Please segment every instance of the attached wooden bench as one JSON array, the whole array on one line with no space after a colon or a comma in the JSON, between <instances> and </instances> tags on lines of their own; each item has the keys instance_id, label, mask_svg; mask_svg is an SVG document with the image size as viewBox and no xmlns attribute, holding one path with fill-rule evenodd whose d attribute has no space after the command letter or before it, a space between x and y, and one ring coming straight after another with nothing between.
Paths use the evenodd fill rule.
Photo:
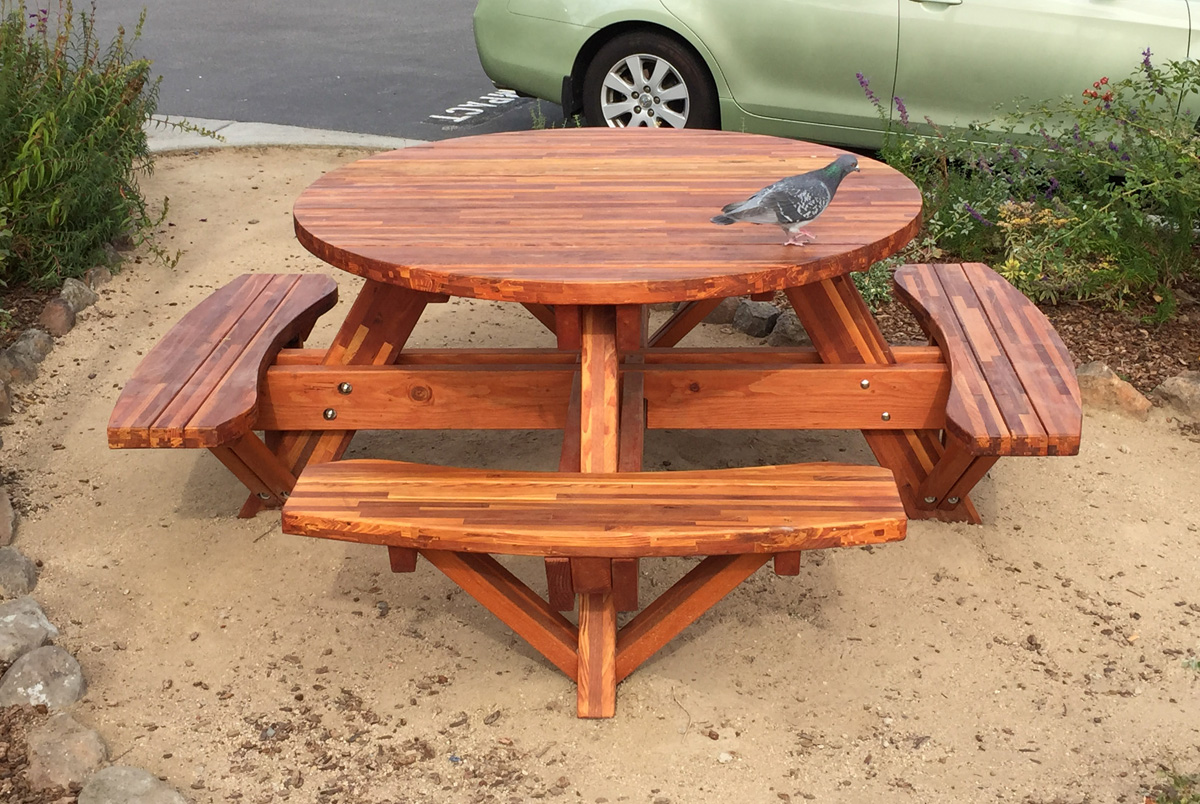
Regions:
<instances>
[{"instance_id":1,"label":"attached wooden bench","mask_svg":"<svg viewBox=\"0 0 1200 804\"><path fill-rule=\"evenodd\" d=\"M896 271L894 281L899 297L912 311L927 334L942 349L951 371L951 388L946 407L945 453L916 493L924 506L952 509L1000 457L1014 455L1038 456L1078 454L1083 415L1073 359L1051 324L1036 306L993 270L980 263L905 265Z\"/></svg>"},{"instance_id":2,"label":"attached wooden bench","mask_svg":"<svg viewBox=\"0 0 1200 804\"><path fill-rule=\"evenodd\" d=\"M108 440L111 448L208 448L258 497L280 506L296 479L253 431L257 417L259 386L275 355L286 345L300 345L310 332L319 316L333 307L338 296L335 281L324 275L244 274L214 292L177 322L144 358L122 390L108 424Z\"/></svg>"},{"instance_id":3,"label":"attached wooden bench","mask_svg":"<svg viewBox=\"0 0 1200 804\"><path fill-rule=\"evenodd\" d=\"M615 706L615 685L774 555L779 574L798 574L801 550L878 543L904 539L907 521L892 473L879 467L826 463L695 471L597 474L489 471L376 460L353 460L307 466L282 509L283 532L389 546L394 571L412 571L418 552L486 607L577 683L580 717L611 717ZM645 556L708 556L697 566L618 631L613 600L613 559ZM578 628L497 562L490 553L568 557L579 606Z\"/></svg>"}]
</instances>

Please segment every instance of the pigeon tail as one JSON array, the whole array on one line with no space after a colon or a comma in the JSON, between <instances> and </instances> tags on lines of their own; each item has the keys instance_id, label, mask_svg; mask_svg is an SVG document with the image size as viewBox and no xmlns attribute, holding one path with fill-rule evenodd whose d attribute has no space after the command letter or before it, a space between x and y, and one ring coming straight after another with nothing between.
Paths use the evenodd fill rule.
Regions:
<instances>
[{"instance_id":1,"label":"pigeon tail","mask_svg":"<svg viewBox=\"0 0 1200 804\"><path fill-rule=\"evenodd\" d=\"M729 225L735 223L736 219L727 215L718 215L711 218L712 223L720 225Z\"/></svg>"}]
</instances>

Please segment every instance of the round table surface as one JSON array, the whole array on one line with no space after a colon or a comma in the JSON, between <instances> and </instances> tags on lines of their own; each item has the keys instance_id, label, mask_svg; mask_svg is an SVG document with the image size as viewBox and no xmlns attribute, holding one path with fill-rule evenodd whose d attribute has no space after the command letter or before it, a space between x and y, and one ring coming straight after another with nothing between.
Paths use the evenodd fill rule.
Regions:
<instances>
[{"instance_id":1,"label":"round table surface","mask_svg":"<svg viewBox=\"0 0 1200 804\"><path fill-rule=\"evenodd\" d=\"M859 156L860 172L847 175L822 217L805 228L818 239L804 246L783 246L786 234L775 225L715 225L709 221L725 204L743 200L777 179L823 167L844 151L807 142L730 132L692 130L576 128L492 134L447 140L369 156L325 174L302 193L294 205L295 230L302 245L325 262L361 276L422 291L485 299L550 304L637 304L744 295L792 287L863 269L893 254L915 236L920 224L921 194L910 180L883 163Z\"/></svg>"}]
</instances>

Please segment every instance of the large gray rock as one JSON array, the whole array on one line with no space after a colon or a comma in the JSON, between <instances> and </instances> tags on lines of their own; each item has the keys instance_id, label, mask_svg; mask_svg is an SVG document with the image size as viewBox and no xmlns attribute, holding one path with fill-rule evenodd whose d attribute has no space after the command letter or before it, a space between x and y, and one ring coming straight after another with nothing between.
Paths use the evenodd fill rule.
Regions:
<instances>
[{"instance_id":1,"label":"large gray rock","mask_svg":"<svg viewBox=\"0 0 1200 804\"><path fill-rule=\"evenodd\" d=\"M94 774L87 780L78 796L78 804L187 804L187 800L176 790L141 768L122 766L110 766Z\"/></svg>"},{"instance_id":2,"label":"large gray rock","mask_svg":"<svg viewBox=\"0 0 1200 804\"><path fill-rule=\"evenodd\" d=\"M704 322L712 324L723 325L732 324L737 310L742 300L742 297L729 297L724 299L704 318Z\"/></svg>"},{"instance_id":3,"label":"large gray rock","mask_svg":"<svg viewBox=\"0 0 1200 804\"><path fill-rule=\"evenodd\" d=\"M17 659L0 680L0 706L27 705L43 705L53 709L62 708L78 701L86 691L86 683L78 662L65 650L57 646L45 646L32 651Z\"/></svg>"},{"instance_id":4,"label":"large gray rock","mask_svg":"<svg viewBox=\"0 0 1200 804\"><path fill-rule=\"evenodd\" d=\"M0 547L10 545L15 537L17 525L17 518L7 488L0 486Z\"/></svg>"},{"instance_id":5,"label":"large gray rock","mask_svg":"<svg viewBox=\"0 0 1200 804\"><path fill-rule=\"evenodd\" d=\"M32 597L24 596L0 605L0 666L5 666L14 662L20 657L48 643L58 637L58 631L50 622L37 602Z\"/></svg>"},{"instance_id":6,"label":"large gray rock","mask_svg":"<svg viewBox=\"0 0 1200 804\"><path fill-rule=\"evenodd\" d=\"M733 323L734 328L753 337L765 338L772 330L780 314L780 310L773 304L769 302L758 302L747 299L741 299L734 316Z\"/></svg>"},{"instance_id":7,"label":"large gray rock","mask_svg":"<svg viewBox=\"0 0 1200 804\"><path fill-rule=\"evenodd\" d=\"M99 298L98 294L84 282L74 278L67 278L64 282L60 292L60 297L68 303L74 313L78 313L87 307L97 302Z\"/></svg>"},{"instance_id":8,"label":"large gray rock","mask_svg":"<svg viewBox=\"0 0 1200 804\"><path fill-rule=\"evenodd\" d=\"M35 328L31 328L24 331L8 350L17 353L27 354L36 362L40 363L53 349L54 345L53 339L46 333Z\"/></svg>"},{"instance_id":9,"label":"large gray rock","mask_svg":"<svg viewBox=\"0 0 1200 804\"><path fill-rule=\"evenodd\" d=\"M72 785L82 785L86 778L99 769L108 759L108 747L98 733L83 726L66 713L60 712L54 714L44 723L28 734L29 760L26 777L35 790L57 787L68 788Z\"/></svg>"},{"instance_id":10,"label":"large gray rock","mask_svg":"<svg viewBox=\"0 0 1200 804\"><path fill-rule=\"evenodd\" d=\"M1080 366L1077 370L1077 377L1082 399L1084 405L1091 408L1120 412L1140 420L1145 420L1153 404L1129 383L1123 380L1104 363L1095 361Z\"/></svg>"},{"instance_id":11,"label":"large gray rock","mask_svg":"<svg viewBox=\"0 0 1200 804\"><path fill-rule=\"evenodd\" d=\"M37 585L37 573L35 564L12 546L0 547L0 599L13 598L28 594Z\"/></svg>"},{"instance_id":12,"label":"large gray rock","mask_svg":"<svg viewBox=\"0 0 1200 804\"><path fill-rule=\"evenodd\" d=\"M4 368L0 366L0 420L5 420L9 419L12 413L12 400L11 393Z\"/></svg>"},{"instance_id":13,"label":"large gray rock","mask_svg":"<svg viewBox=\"0 0 1200 804\"><path fill-rule=\"evenodd\" d=\"M87 271L84 276L84 282L93 290L108 284L112 281L112 273L107 266L97 265Z\"/></svg>"},{"instance_id":14,"label":"large gray rock","mask_svg":"<svg viewBox=\"0 0 1200 804\"><path fill-rule=\"evenodd\" d=\"M788 310L780 315L767 339L767 346L791 346L810 345L811 341L794 311Z\"/></svg>"},{"instance_id":15,"label":"large gray rock","mask_svg":"<svg viewBox=\"0 0 1200 804\"><path fill-rule=\"evenodd\" d=\"M15 383L27 383L36 378L38 371L38 364L42 362L53 348L53 338L45 332L37 329L28 329L19 336L16 342L7 349L0 360L0 379Z\"/></svg>"},{"instance_id":16,"label":"large gray rock","mask_svg":"<svg viewBox=\"0 0 1200 804\"><path fill-rule=\"evenodd\" d=\"M1165 381L1154 390L1153 395L1174 411L1194 420L1200 420L1200 372L1194 371L1186 371L1181 374Z\"/></svg>"}]
</instances>

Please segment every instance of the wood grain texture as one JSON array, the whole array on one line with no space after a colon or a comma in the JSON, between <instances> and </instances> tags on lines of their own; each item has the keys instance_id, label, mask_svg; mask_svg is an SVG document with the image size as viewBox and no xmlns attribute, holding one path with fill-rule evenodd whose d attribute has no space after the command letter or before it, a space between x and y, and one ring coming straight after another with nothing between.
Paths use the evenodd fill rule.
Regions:
<instances>
[{"instance_id":1,"label":"wood grain texture","mask_svg":"<svg viewBox=\"0 0 1200 804\"><path fill-rule=\"evenodd\" d=\"M894 274L900 298L911 308L921 324L944 351L951 370L951 390L947 402L946 429L974 455L1075 455L1079 448L1082 419L1079 391L1070 354L1046 317L1028 299L987 266L977 263L905 265Z\"/></svg>"},{"instance_id":2,"label":"wood grain texture","mask_svg":"<svg viewBox=\"0 0 1200 804\"><path fill-rule=\"evenodd\" d=\"M615 313L610 306L589 306L582 308L581 377L581 408L580 412L581 452L580 470L584 472L600 473L615 472L618 466L619 420L619 401L620 395Z\"/></svg>"},{"instance_id":3,"label":"wood grain texture","mask_svg":"<svg viewBox=\"0 0 1200 804\"><path fill-rule=\"evenodd\" d=\"M276 352L311 328L316 319L336 303L337 290L332 278L320 275L245 274L215 291L177 322L143 359L119 397L108 422L108 444L114 448L171 447L214 447L231 442L251 431L256 425L259 384Z\"/></svg>"},{"instance_id":4,"label":"wood grain texture","mask_svg":"<svg viewBox=\"0 0 1200 804\"><path fill-rule=\"evenodd\" d=\"M614 716L616 700L616 672L615 651L617 631L615 602L611 591L579 594L580 609L579 614L577 662L577 715L582 718L602 718Z\"/></svg>"},{"instance_id":5,"label":"wood grain texture","mask_svg":"<svg viewBox=\"0 0 1200 804\"><path fill-rule=\"evenodd\" d=\"M620 557L767 553L892 541L904 538L906 522L891 472L879 467L826 463L692 471L592 474L513 472L456 468L377 460L351 460L306 467L283 509L282 525L284 532L352 541L429 549L547 556Z\"/></svg>"},{"instance_id":6,"label":"wood grain texture","mask_svg":"<svg viewBox=\"0 0 1200 804\"><path fill-rule=\"evenodd\" d=\"M503 133L451 139L369 157L325 174L301 194L294 206L295 229L302 246L333 266L373 279L451 295L546 304L632 304L742 295L779 289L866 268L903 247L918 231L922 197L916 187L898 172L876 161L859 156L860 172L847 178L813 230L819 240L803 247L782 246L783 235L775 226L714 226L709 220L724 204L743 199L776 179L825 166L842 151L792 140L721 131L587 128Z\"/></svg>"}]
</instances>

